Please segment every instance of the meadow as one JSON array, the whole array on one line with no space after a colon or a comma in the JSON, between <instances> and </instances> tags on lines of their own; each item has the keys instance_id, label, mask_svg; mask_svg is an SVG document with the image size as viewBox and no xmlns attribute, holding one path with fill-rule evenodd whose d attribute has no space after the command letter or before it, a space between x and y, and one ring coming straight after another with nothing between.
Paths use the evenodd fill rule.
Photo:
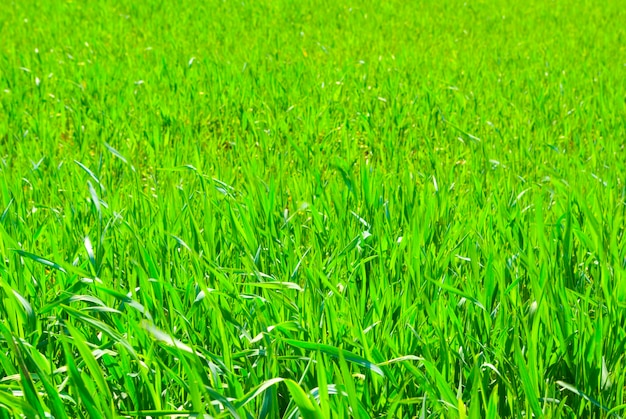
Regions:
<instances>
[{"instance_id":1,"label":"meadow","mask_svg":"<svg viewBox=\"0 0 626 419\"><path fill-rule=\"evenodd\" d=\"M386 2L311 0L144 0L5 0L0 7L0 418L156 418L160 417L271 418L376 418L621 417L626 414L626 247L624 223L626 195L626 9L620 1L391 0Z\"/></svg>"}]
</instances>

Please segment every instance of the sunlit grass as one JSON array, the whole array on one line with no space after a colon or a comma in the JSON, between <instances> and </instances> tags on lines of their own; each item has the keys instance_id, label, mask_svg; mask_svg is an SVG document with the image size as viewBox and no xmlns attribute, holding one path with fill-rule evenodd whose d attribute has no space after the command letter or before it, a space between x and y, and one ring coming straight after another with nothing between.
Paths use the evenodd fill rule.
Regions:
<instances>
[{"instance_id":1,"label":"sunlit grass","mask_svg":"<svg viewBox=\"0 0 626 419\"><path fill-rule=\"evenodd\" d=\"M212 417L254 418L389 417L622 417L625 409L626 243L624 239L626 112L625 10L619 2L434 2L192 1L23 1L0 4L0 417Z\"/></svg>"}]
</instances>

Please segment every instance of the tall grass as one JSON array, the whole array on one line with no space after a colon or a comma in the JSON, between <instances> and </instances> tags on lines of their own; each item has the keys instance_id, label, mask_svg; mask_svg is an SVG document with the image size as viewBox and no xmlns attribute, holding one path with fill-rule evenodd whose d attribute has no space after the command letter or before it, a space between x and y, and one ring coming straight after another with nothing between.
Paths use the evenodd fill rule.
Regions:
<instances>
[{"instance_id":1,"label":"tall grass","mask_svg":"<svg viewBox=\"0 0 626 419\"><path fill-rule=\"evenodd\" d=\"M0 417L7 417L306 417L622 417L626 408L624 368L626 304L624 217L625 202L626 74L624 8L617 1L444 2L216 1L24 1L0 4Z\"/></svg>"}]
</instances>

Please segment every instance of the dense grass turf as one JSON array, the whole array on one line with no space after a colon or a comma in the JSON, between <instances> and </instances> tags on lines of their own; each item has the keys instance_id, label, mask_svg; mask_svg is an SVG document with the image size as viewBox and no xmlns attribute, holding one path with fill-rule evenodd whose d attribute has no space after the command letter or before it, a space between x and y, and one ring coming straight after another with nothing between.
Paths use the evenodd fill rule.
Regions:
<instances>
[{"instance_id":1,"label":"dense grass turf","mask_svg":"<svg viewBox=\"0 0 626 419\"><path fill-rule=\"evenodd\" d=\"M6 0L0 10L0 417L133 417L178 415L251 418L386 417L618 417L625 413L626 242L624 235L626 152L626 10L619 1L358 1L64 1Z\"/></svg>"}]
</instances>

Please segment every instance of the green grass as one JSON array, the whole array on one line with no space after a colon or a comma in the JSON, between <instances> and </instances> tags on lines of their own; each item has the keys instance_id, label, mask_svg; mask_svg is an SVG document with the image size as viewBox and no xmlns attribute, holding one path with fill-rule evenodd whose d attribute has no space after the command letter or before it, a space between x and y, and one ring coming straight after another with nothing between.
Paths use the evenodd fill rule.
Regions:
<instances>
[{"instance_id":1,"label":"green grass","mask_svg":"<svg viewBox=\"0 0 626 419\"><path fill-rule=\"evenodd\" d=\"M1 2L0 11L0 418L152 417L329 418L352 417L484 418L507 417L621 417L626 415L626 247L624 218L626 206L626 10L619 1L388 1L196 1L24 0Z\"/></svg>"}]
</instances>

